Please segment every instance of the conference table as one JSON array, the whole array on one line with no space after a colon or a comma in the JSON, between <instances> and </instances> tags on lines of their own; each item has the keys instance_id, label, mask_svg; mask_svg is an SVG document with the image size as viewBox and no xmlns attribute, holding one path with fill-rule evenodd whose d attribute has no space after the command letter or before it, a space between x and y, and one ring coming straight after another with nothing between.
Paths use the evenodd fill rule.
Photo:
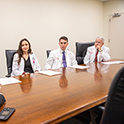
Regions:
<instances>
[{"instance_id":1,"label":"conference table","mask_svg":"<svg viewBox=\"0 0 124 124\"><path fill-rule=\"evenodd\" d=\"M74 116L87 110L106 101L109 89L109 88L114 77L121 67L122 68L124 64L110 64L112 65L97 63L93 63L86 65L90 67L86 69L78 69L70 67L62 68L54 71L58 71L63 73L61 74L56 75L52 76L49 76L38 73L30 74L25 75L27 76L16 76L15 78L23 82L19 83L0 86L2 87L2 92L6 99L6 103L0 108L2 111L2 108L7 107L14 107L16 110L12 116L6 121L0 121L0 124L4 123L9 124L55 124ZM85 65L79 65L81 66L85 66Z\"/></svg>"}]
</instances>

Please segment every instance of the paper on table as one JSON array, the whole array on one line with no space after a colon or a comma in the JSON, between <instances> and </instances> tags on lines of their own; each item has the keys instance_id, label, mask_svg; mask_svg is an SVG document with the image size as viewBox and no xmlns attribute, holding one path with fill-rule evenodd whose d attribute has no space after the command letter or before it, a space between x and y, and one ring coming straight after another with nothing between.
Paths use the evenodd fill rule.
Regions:
<instances>
[{"instance_id":1,"label":"paper on table","mask_svg":"<svg viewBox=\"0 0 124 124\"><path fill-rule=\"evenodd\" d=\"M61 72L58 72L49 70L47 71L41 71L38 73L44 74L49 76L58 75L56 74L61 74Z\"/></svg>"},{"instance_id":2,"label":"paper on table","mask_svg":"<svg viewBox=\"0 0 124 124\"><path fill-rule=\"evenodd\" d=\"M0 78L0 84L3 85L11 84L16 83L21 83L21 81L17 79L11 77L9 78Z\"/></svg>"},{"instance_id":3,"label":"paper on table","mask_svg":"<svg viewBox=\"0 0 124 124\"><path fill-rule=\"evenodd\" d=\"M69 67L81 69L85 69L89 67L90 66L81 66L78 65L74 66L69 66Z\"/></svg>"},{"instance_id":4,"label":"paper on table","mask_svg":"<svg viewBox=\"0 0 124 124\"><path fill-rule=\"evenodd\" d=\"M124 61L110 61L106 62L100 62L103 64L119 64L124 63Z\"/></svg>"}]
</instances>

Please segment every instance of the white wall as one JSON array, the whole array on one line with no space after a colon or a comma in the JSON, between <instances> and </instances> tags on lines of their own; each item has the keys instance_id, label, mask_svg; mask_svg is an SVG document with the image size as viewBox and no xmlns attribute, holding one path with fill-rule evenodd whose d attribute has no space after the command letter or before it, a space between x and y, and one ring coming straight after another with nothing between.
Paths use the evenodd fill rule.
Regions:
<instances>
[{"instance_id":1,"label":"white wall","mask_svg":"<svg viewBox=\"0 0 124 124\"><path fill-rule=\"evenodd\" d=\"M32 48L37 57L42 68L46 59L46 49L54 49L58 48L58 40L60 36L65 35L69 38L69 49L75 53L75 41L92 41L98 36L103 35L106 41L104 45L108 46L108 19L110 14L124 12L124 0L110 0L106 2L101 2L97 0L8 0L0 0L0 45L1 43L0 50L0 56L1 60L0 65L0 74L2 78L7 74L5 54L5 49L17 49L20 40L25 37L30 40L31 44L32 44Z\"/></svg>"},{"instance_id":2,"label":"white wall","mask_svg":"<svg viewBox=\"0 0 124 124\"><path fill-rule=\"evenodd\" d=\"M105 1L103 5L104 11L103 9L104 14L103 19L104 17L103 30L104 28L103 35L105 37L106 41L106 45L109 46L108 43L109 45L108 41L109 35L110 34L109 29L109 19L110 15L113 15L115 13L120 13L124 12L124 0L110 0L106 2ZM124 45L124 42L122 42L122 45ZM121 32L120 30L119 32Z\"/></svg>"},{"instance_id":3,"label":"white wall","mask_svg":"<svg viewBox=\"0 0 124 124\"><path fill-rule=\"evenodd\" d=\"M3 77L7 74L5 54L5 49L17 49L19 41L23 38L25 37L30 40L31 44L32 44L32 48L37 57L42 68L42 70L46 59L46 50L49 49L54 49L58 48L58 40L60 36L64 35L68 37L69 39L69 48L73 53L75 50L75 42L78 41L93 41L98 35L102 35L103 33L103 2L98 1L94 0L0 0L0 45L1 43L0 50L0 56L1 60L0 65L0 73L1 77Z\"/></svg>"}]
</instances>

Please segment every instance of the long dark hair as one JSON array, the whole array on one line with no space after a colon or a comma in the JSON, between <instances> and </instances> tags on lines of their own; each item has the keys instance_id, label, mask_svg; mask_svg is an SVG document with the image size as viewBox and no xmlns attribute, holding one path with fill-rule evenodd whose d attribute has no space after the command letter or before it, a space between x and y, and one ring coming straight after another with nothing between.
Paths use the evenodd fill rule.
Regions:
<instances>
[{"instance_id":1,"label":"long dark hair","mask_svg":"<svg viewBox=\"0 0 124 124\"><path fill-rule=\"evenodd\" d=\"M20 64L21 58L23 56L22 43L23 41L27 41L29 45L28 55L30 52L32 54L31 44L30 43L25 37L24 39L22 39L19 43L18 49L17 52L19 57L18 64Z\"/></svg>"}]
</instances>

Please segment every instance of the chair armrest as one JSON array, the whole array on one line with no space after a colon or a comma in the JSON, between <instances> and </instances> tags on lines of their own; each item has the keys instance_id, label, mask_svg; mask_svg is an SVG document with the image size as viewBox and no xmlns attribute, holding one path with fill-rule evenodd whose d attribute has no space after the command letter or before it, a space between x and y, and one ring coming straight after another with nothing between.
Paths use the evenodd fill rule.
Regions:
<instances>
[{"instance_id":1,"label":"chair armrest","mask_svg":"<svg viewBox=\"0 0 124 124\"><path fill-rule=\"evenodd\" d=\"M103 112L105 109L105 107L101 105L99 105L97 109L102 113L98 115L97 115L95 119L96 123L99 124L101 120Z\"/></svg>"},{"instance_id":2,"label":"chair armrest","mask_svg":"<svg viewBox=\"0 0 124 124\"><path fill-rule=\"evenodd\" d=\"M105 107L100 105L99 107L98 105L98 109L103 112L105 109Z\"/></svg>"},{"instance_id":3,"label":"chair armrest","mask_svg":"<svg viewBox=\"0 0 124 124\"><path fill-rule=\"evenodd\" d=\"M8 74L4 77L12 77L10 76L12 75Z\"/></svg>"},{"instance_id":4,"label":"chair armrest","mask_svg":"<svg viewBox=\"0 0 124 124\"><path fill-rule=\"evenodd\" d=\"M76 57L76 58L78 65L83 64L84 64L83 59L84 61L84 57Z\"/></svg>"}]
</instances>

